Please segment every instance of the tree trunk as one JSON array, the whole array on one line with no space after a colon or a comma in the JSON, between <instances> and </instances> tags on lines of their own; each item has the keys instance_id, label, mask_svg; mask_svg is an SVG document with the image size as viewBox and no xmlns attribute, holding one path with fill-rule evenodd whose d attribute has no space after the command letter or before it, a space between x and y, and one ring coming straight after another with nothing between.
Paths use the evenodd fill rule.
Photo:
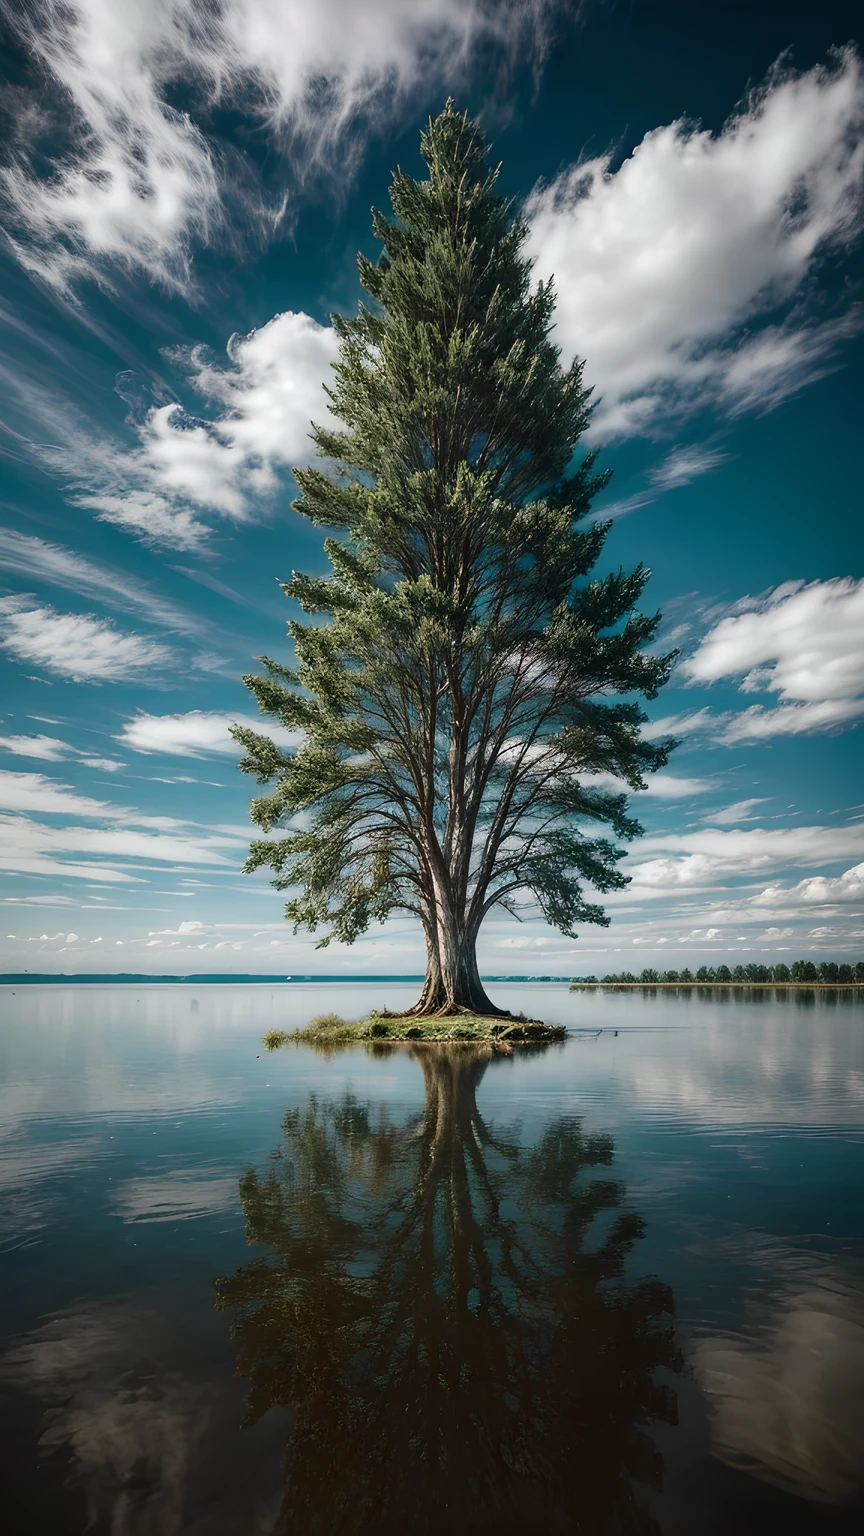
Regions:
<instances>
[{"instance_id":1,"label":"tree trunk","mask_svg":"<svg viewBox=\"0 0 864 1536\"><path fill-rule=\"evenodd\" d=\"M476 958L476 937L451 920L437 925L434 931L426 933L427 971L420 999L408 1012L409 1016L453 1015L468 1013L506 1017L508 1012L499 1008L488 998L482 983Z\"/></svg>"}]
</instances>

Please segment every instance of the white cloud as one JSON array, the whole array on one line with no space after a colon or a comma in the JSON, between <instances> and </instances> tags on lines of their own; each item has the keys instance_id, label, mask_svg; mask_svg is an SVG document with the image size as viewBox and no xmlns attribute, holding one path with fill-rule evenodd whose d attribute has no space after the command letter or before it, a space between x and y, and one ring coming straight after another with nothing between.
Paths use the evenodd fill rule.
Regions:
<instances>
[{"instance_id":1,"label":"white cloud","mask_svg":"<svg viewBox=\"0 0 864 1536\"><path fill-rule=\"evenodd\" d=\"M666 800L679 800L712 791L715 787L714 781L705 778L677 776L660 771L646 776L646 789L635 795L634 802L650 797ZM631 793L626 783L611 773L582 774L580 780L587 787Z\"/></svg>"},{"instance_id":2,"label":"white cloud","mask_svg":"<svg viewBox=\"0 0 864 1536\"><path fill-rule=\"evenodd\" d=\"M0 737L0 749L17 756L22 756L50 762L62 761L68 754L69 749L63 741L40 734L31 736L25 735L16 735Z\"/></svg>"},{"instance_id":3,"label":"white cloud","mask_svg":"<svg viewBox=\"0 0 864 1536\"><path fill-rule=\"evenodd\" d=\"M530 249L541 277L555 275L558 292L557 334L566 354L586 357L587 375L602 398L593 431L604 437L652 429L659 416L714 401L731 411L774 404L824 368L838 342L855 324L854 317L806 319L799 299L823 252L846 244L861 230L864 159L864 76L856 54L849 49L831 64L798 77L777 69L716 136L681 120L650 132L615 172L610 154L577 164L531 194L525 209L531 226Z\"/></svg>"},{"instance_id":4,"label":"white cloud","mask_svg":"<svg viewBox=\"0 0 864 1536\"><path fill-rule=\"evenodd\" d=\"M188 414L176 401L152 406L135 428L140 444L132 449L95 434L75 418L54 423L54 446L32 445L35 457L66 479L71 499L103 520L121 526L151 543L181 551L198 550L210 534L202 512L245 522L279 487L277 472L311 460L315 453L309 434L311 422L333 425L323 387L338 352L335 330L289 310L246 336L233 335L227 344L227 366L200 347L175 352L174 359L185 367L191 386L217 410L209 419Z\"/></svg>"},{"instance_id":5,"label":"white cloud","mask_svg":"<svg viewBox=\"0 0 864 1536\"><path fill-rule=\"evenodd\" d=\"M200 920L182 921L176 929L155 930L149 932L148 937L152 938L168 936L172 937L201 934L205 931L205 926Z\"/></svg>"},{"instance_id":6,"label":"white cloud","mask_svg":"<svg viewBox=\"0 0 864 1536\"><path fill-rule=\"evenodd\" d=\"M634 881L625 895L638 894L638 887L673 889L677 887L709 886L732 876L783 865L791 867L836 862L858 851L864 852L864 825L841 826L801 826L789 828L734 830L727 831L710 828L695 829L682 834L654 834L643 839L638 852L658 855L627 868Z\"/></svg>"},{"instance_id":7,"label":"white cloud","mask_svg":"<svg viewBox=\"0 0 864 1536\"><path fill-rule=\"evenodd\" d=\"M760 907L781 907L792 911L820 905L840 905L864 903L864 863L860 863L837 877L818 876L809 877L790 887L777 883L770 886L752 899L752 905Z\"/></svg>"},{"instance_id":8,"label":"white cloud","mask_svg":"<svg viewBox=\"0 0 864 1536\"><path fill-rule=\"evenodd\" d=\"M48 778L40 773L29 773L0 770L0 807L6 810L43 813L53 813L102 817L110 813L110 807L106 803L79 794L69 786Z\"/></svg>"},{"instance_id":9,"label":"white cloud","mask_svg":"<svg viewBox=\"0 0 864 1536\"><path fill-rule=\"evenodd\" d=\"M242 750L229 734L229 727L236 724L249 728L268 736L283 748L297 747L303 735L255 717L217 712L192 711L187 713L156 716L142 713L124 724L119 739L125 748L144 753L156 753L189 757L202 757L212 753L239 755Z\"/></svg>"},{"instance_id":10,"label":"white cloud","mask_svg":"<svg viewBox=\"0 0 864 1536\"><path fill-rule=\"evenodd\" d=\"M726 824L733 825L742 821L754 819L751 814L754 807L767 803L765 797L753 797L735 802L720 810L712 813L705 813L703 820L721 825Z\"/></svg>"},{"instance_id":11,"label":"white cloud","mask_svg":"<svg viewBox=\"0 0 864 1536\"><path fill-rule=\"evenodd\" d=\"M200 550L208 538L209 529L189 509L175 504L167 497L157 495L125 483L129 470L132 477L140 471L133 455L102 453L101 473L107 471L104 488L93 494L78 493L74 497L75 504L97 512L97 520L107 522L127 530L156 546L187 552Z\"/></svg>"},{"instance_id":12,"label":"white cloud","mask_svg":"<svg viewBox=\"0 0 864 1536\"><path fill-rule=\"evenodd\" d=\"M644 794L666 800L677 800L711 791L715 786L712 780L698 777L681 777L661 772L657 772L646 777L647 788Z\"/></svg>"},{"instance_id":13,"label":"white cloud","mask_svg":"<svg viewBox=\"0 0 864 1536\"><path fill-rule=\"evenodd\" d=\"M116 567L98 564L62 546L0 527L0 568L62 588L99 601L124 612L136 613L153 623L191 634L201 631L201 621L193 614L156 593L137 575L132 579Z\"/></svg>"},{"instance_id":14,"label":"white cloud","mask_svg":"<svg viewBox=\"0 0 864 1536\"><path fill-rule=\"evenodd\" d=\"M191 822L143 814L133 808L87 797L42 773L0 772L0 818L0 868L23 874L66 876L94 881L133 882L150 866L167 866L172 872L183 866L217 866L238 869L247 828L202 827ZM50 825L32 818L45 815L83 818L102 825ZM129 861L146 860L144 868L134 862L128 871ZM65 857L84 854L87 861Z\"/></svg>"},{"instance_id":15,"label":"white cloud","mask_svg":"<svg viewBox=\"0 0 864 1536\"><path fill-rule=\"evenodd\" d=\"M88 754L72 747L64 741L41 735L13 735L0 738L0 749L14 756L30 758L48 762L59 762L75 756L82 765L99 771L113 773L121 770L126 766L121 761Z\"/></svg>"},{"instance_id":16,"label":"white cloud","mask_svg":"<svg viewBox=\"0 0 864 1536\"><path fill-rule=\"evenodd\" d=\"M119 631L110 623L90 615L60 613L47 606L26 606L28 599L16 598L0 599L0 646L18 661L42 667L62 677L83 682L123 681L164 666L171 658L171 651L160 643L132 633Z\"/></svg>"},{"instance_id":17,"label":"white cloud","mask_svg":"<svg viewBox=\"0 0 864 1536\"><path fill-rule=\"evenodd\" d=\"M709 472L728 461L729 455L722 450L709 448L703 445L693 445L673 450L650 474L651 483L660 490L672 489L684 486L700 476Z\"/></svg>"},{"instance_id":18,"label":"white cloud","mask_svg":"<svg viewBox=\"0 0 864 1536\"><path fill-rule=\"evenodd\" d=\"M680 714L661 717L644 725L641 733L643 738L650 741L671 735L676 737L705 733L714 725L716 718L708 707L704 707L699 710L688 714Z\"/></svg>"},{"instance_id":19,"label":"white cloud","mask_svg":"<svg viewBox=\"0 0 864 1536\"><path fill-rule=\"evenodd\" d=\"M724 739L729 742L808 732L852 721L864 712L864 580L837 578L819 582L788 582L760 596L744 598L709 630L694 654L681 667L692 683L710 683L738 675L740 692L774 692L783 702L772 710L758 704L725 718Z\"/></svg>"},{"instance_id":20,"label":"white cloud","mask_svg":"<svg viewBox=\"0 0 864 1536\"><path fill-rule=\"evenodd\" d=\"M189 287L193 245L218 233L223 187L231 167L205 137L209 110L215 104L241 108L276 136L302 133L309 154L340 144L342 164L358 152L357 116L389 115L412 86L436 89L441 79L451 82L475 45L495 44L511 51L539 35L550 0L369 0L363 6L344 0L229 0L217 7L198 0L36 0L26 9L16 8L9 19L62 97L71 124L71 141L46 180L21 153L6 168L1 181L21 260L63 289L81 275L103 277L111 268L142 269L153 280L177 287ZM243 217L260 227L279 218L276 210L252 209L246 196ZM168 92L184 85L189 110L183 113L168 105ZM40 108L47 109L51 90L42 88Z\"/></svg>"},{"instance_id":21,"label":"white cloud","mask_svg":"<svg viewBox=\"0 0 864 1536\"><path fill-rule=\"evenodd\" d=\"M768 739L772 737L801 735L834 728L856 721L864 712L864 700L831 700L805 705L787 705L771 708L756 705L726 718L722 739L729 744Z\"/></svg>"},{"instance_id":22,"label":"white cloud","mask_svg":"<svg viewBox=\"0 0 864 1536\"><path fill-rule=\"evenodd\" d=\"M238 867L240 860L238 844L233 838L190 831L163 833L120 826L99 827L49 826L22 815L1 815L0 820L0 867L22 873L59 875L86 878L92 881L133 882L149 865L166 866L172 870L181 865ZM111 862L91 862L95 859L110 861L145 860L146 866L133 865L133 874ZM87 863L63 858L65 854L85 855ZM43 804L38 808L44 812L48 808ZM89 810L79 814L96 815Z\"/></svg>"},{"instance_id":23,"label":"white cloud","mask_svg":"<svg viewBox=\"0 0 864 1536\"><path fill-rule=\"evenodd\" d=\"M339 351L333 327L319 325L305 313L286 311L245 336L233 335L226 348L231 367L220 366L201 349L194 349L187 355L195 390L224 408L225 413L216 430L226 450L234 450L244 463L290 466L309 459L311 449L308 437L310 421L328 422L327 399L322 390Z\"/></svg>"}]
</instances>

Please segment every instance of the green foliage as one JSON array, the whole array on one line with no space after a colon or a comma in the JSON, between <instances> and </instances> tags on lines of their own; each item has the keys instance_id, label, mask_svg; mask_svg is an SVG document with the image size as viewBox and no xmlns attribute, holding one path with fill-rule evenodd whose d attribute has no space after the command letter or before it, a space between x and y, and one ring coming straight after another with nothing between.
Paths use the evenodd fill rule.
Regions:
<instances>
[{"instance_id":1,"label":"green foliage","mask_svg":"<svg viewBox=\"0 0 864 1536\"><path fill-rule=\"evenodd\" d=\"M592 499L608 480L590 452L575 464L572 456L591 414L580 362L563 369L550 335L555 297L550 284L534 284L522 249L526 227L497 192L478 128L448 105L421 138L428 180L395 174L391 194L394 220L375 212L373 229L383 248L377 264L359 258L360 277L370 299L353 318L334 316L341 351L329 396L338 427L318 427L313 435L324 466L298 469L296 510L317 525L340 531L325 542L330 575L294 574L283 590L316 622L289 622L297 672L264 659L265 675L246 678L263 714L305 736L292 756L252 731L234 731L246 751L240 768L270 787L251 807L257 826L282 836L253 843L246 869L272 868L291 923L350 944L371 923L403 910L422 920L431 958L460 945L471 959L480 922L495 905L516 912L525 901L565 934L608 919L583 888L612 892L627 883L617 866L623 851L598 829L627 840L641 830L627 812L626 795L595 787L593 776L612 775L635 791L667 758L672 742L644 743L637 695L654 698L675 659L649 651L660 618L636 610L649 573L643 568L592 577L609 525L587 521Z\"/></svg>"}]
</instances>

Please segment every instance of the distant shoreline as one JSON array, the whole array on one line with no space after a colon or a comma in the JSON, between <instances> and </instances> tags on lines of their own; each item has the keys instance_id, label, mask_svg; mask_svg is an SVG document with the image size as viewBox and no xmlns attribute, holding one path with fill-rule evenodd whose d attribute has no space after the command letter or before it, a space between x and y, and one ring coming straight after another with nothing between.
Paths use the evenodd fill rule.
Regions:
<instances>
[{"instance_id":1,"label":"distant shoreline","mask_svg":"<svg viewBox=\"0 0 864 1536\"><path fill-rule=\"evenodd\" d=\"M137 973L8 973L0 975L0 986L45 985L222 985L353 985L362 984L390 986L423 984L421 975L284 975L262 975L235 973L219 974L165 975ZM625 982L583 981L564 976L483 976L485 982L500 985L567 985L571 991L592 990L645 990L689 988L752 989L778 988L801 990L864 990L864 982L786 981L689 981Z\"/></svg>"},{"instance_id":2,"label":"distant shoreline","mask_svg":"<svg viewBox=\"0 0 864 1536\"><path fill-rule=\"evenodd\" d=\"M33 984L196 985L316 985L320 984L423 985L424 975L352 974L285 974L205 973L186 975L131 973L32 973L0 973L0 986ZM541 977L520 975L516 976L483 976L483 981L495 984L545 984L570 985L572 978L568 976Z\"/></svg>"},{"instance_id":3,"label":"distant shoreline","mask_svg":"<svg viewBox=\"0 0 864 1536\"><path fill-rule=\"evenodd\" d=\"M570 983L570 991L603 989L616 990L655 990L659 988L686 988L757 989L774 988L806 990L820 989L833 990L854 990L864 988L864 982L786 981L692 981L624 982L592 982L574 981Z\"/></svg>"}]
</instances>

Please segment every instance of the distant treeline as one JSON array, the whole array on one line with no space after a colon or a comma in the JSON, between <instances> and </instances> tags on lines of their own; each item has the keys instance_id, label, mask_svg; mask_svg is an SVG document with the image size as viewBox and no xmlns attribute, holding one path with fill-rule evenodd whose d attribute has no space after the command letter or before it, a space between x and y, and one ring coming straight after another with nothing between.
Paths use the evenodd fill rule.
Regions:
<instances>
[{"instance_id":1,"label":"distant treeline","mask_svg":"<svg viewBox=\"0 0 864 1536\"><path fill-rule=\"evenodd\" d=\"M712 967L702 966L694 973L688 969L660 971L648 968L642 970L639 976L627 971L616 974L608 974L600 978L596 976L575 977L570 984L574 987L591 984L665 984L672 983L695 984L790 984L839 985L864 984L864 962L850 963L823 962L818 965L808 960L797 960L790 966L782 963L772 966L754 964Z\"/></svg>"}]
</instances>

